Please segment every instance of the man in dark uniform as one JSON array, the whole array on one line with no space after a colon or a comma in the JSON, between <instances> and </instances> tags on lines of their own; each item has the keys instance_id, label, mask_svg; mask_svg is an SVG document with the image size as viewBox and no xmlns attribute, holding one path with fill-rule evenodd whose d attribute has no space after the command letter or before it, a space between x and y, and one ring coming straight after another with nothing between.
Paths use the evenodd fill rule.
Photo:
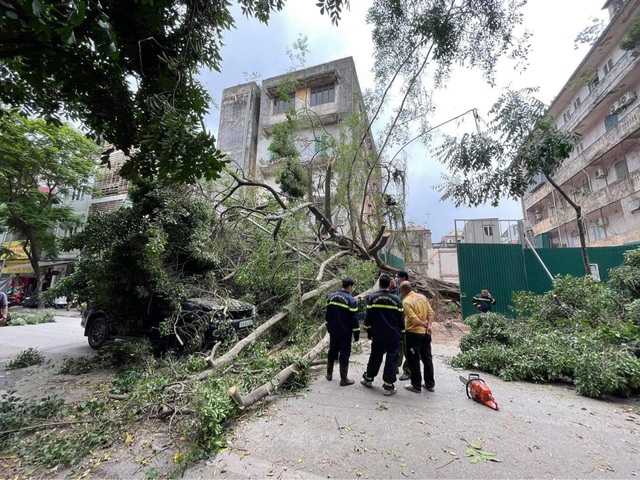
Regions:
<instances>
[{"instance_id":1,"label":"man in dark uniform","mask_svg":"<svg viewBox=\"0 0 640 480\"><path fill-rule=\"evenodd\" d=\"M486 288L482 289L481 293L473 297L472 304L477 308L479 313L486 313L492 310L492 306L497 302L491 295Z\"/></svg>"},{"instance_id":2,"label":"man in dark uniform","mask_svg":"<svg viewBox=\"0 0 640 480\"><path fill-rule=\"evenodd\" d=\"M346 276L342 281L342 289L329 295L327 300L326 317L327 329L330 335L330 342L327 360L327 380L331 381L333 377L333 369L335 361L339 358L341 380L339 385L344 386L355 384L354 380L348 378L349 361L351 350L351 337L353 336L354 341L358 341L360 332L359 322L357 314L358 310L355 298L351 295L355 288L355 280Z\"/></svg>"},{"instance_id":3,"label":"man in dark uniform","mask_svg":"<svg viewBox=\"0 0 640 480\"><path fill-rule=\"evenodd\" d=\"M383 387L385 395L391 395L396 393L395 383L396 379L399 352L404 332L404 324L402 302L398 296L390 293L389 289L391 278L384 273L379 279L380 290L369 296L367 300L367 313L365 318L364 327L367 332L368 338L372 339L371 351L366 371L360 383L367 387L372 387L374 378L379 372L383 357L386 353L385 364L383 374Z\"/></svg>"}]
</instances>

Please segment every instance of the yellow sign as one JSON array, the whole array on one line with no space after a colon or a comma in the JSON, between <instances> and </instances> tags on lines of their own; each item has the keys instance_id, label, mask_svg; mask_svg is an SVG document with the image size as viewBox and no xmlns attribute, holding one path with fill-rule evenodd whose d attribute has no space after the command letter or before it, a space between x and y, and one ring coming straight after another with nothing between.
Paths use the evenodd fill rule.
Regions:
<instances>
[{"instance_id":1,"label":"yellow sign","mask_svg":"<svg viewBox=\"0 0 640 480\"><path fill-rule=\"evenodd\" d=\"M1 244L3 248L10 251L9 255L0 256L0 265L2 265L2 260L5 259L4 266L1 272L2 274L33 273L33 269L32 269L27 256L24 250L24 241L12 241Z\"/></svg>"},{"instance_id":2,"label":"yellow sign","mask_svg":"<svg viewBox=\"0 0 640 480\"><path fill-rule=\"evenodd\" d=\"M26 264L22 263L24 264L20 264L9 266L4 267L1 272L3 274L11 274L28 273L26 274L34 273L34 271L30 264Z\"/></svg>"},{"instance_id":3,"label":"yellow sign","mask_svg":"<svg viewBox=\"0 0 640 480\"><path fill-rule=\"evenodd\" d=\"M6 258L6 264L14 263L18 262L24 264L26 259L28 262L28 258L24 250L24 241L13 241L9 242L4 242L2 245L3 248L11 252L6 256L0 256L0 260Z\"/></svg>"}]
</instances>

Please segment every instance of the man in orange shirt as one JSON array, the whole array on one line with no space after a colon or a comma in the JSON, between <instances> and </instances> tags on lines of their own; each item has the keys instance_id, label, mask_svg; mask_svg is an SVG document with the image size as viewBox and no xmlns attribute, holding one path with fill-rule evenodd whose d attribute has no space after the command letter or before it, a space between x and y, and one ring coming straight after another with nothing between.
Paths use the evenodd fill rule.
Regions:
<instances>
[{"instance_id":1,"label":"man in orange shirt","mask_svg":"<svg viewBox=\"0 0 640 480\"><path fill-rule=\"evenodd\" d=\"M400 290L403 296L403 307L405 319L406 343L406 354L411 373L411 383L405 385L405 389L416 393L420 393L422 386L433 393L435 387L434 372L432 359L431 344L432 323L435 318L435 313L424 295L412 291L411 282L405 281L400 284ZM424 364L424 385L422 379L420 361Z\"/></svg>"}]
</instances>

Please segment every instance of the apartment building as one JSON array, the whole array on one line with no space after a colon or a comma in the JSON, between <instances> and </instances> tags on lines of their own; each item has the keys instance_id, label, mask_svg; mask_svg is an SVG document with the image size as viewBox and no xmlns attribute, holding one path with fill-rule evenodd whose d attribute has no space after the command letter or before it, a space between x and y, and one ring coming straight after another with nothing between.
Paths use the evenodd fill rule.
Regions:
<instances>
[{"instance_id":1,"label":"apartment building","mask_svg":"<svg viewBox=\"0 0 640 480\"><path fill-rule=\"evenodd\" d=\"M352 56L262 80L260 87L254 81L225 89L222 94L218 138L218 148L227 154L227 158L249 177L254 178L279 190L275 176L284 163L269 148L274 139L274 127L287 120L287 113L294 111L298 129L295 134L295 147L300 155L299 162L312 172L309 188L319 206L324 203L327 167L334 162L335 158L329 139L339 139L341 122L354 113L366 115L354 62ZM363 147L370 152L376 152L371 133L367 132ZM337 212L334 220L339 228L345 224L344 219L346 212ZM365 214L370 213L374 208L374 201L368 197L365 202ZM379 189L379 175L374 175L369 185L372 190ZM289 91L283 91L283 85L289 86ZM332 192L336 185L334 180L331 186Z\"/></svg>"},{"instance_id":2,"label":"apartment building","mask_svg":"<svg viewBox=\"0 0 640 480\"><path fill-rule=\"evenodd\" d=\"M109 212L117 209L123 205L126 200L130 182L119 175L119 169L128 159L121 150L116 150L109 155L110 169L106 166L101 166L98 170L94 179L92 192L88 207L88 214L102 212ZM109 147L105 145L105 149Z\"/></svg>"},{"instance_id":3,"label":"apartment building","mask_svg":"<svg viewBox=\"0 0 640 480\"><path fill-rule=\"evenodd\" d=\"M590 246L618 245L640 240L640 103L637 98L640 87L640 52L636 50L622 50L619 45L626 37L632 24L640 19L640 0L608 0L603 7L609 10L610 20L604 31L551 104L550 111L559 129L581 133L581 139L571 156L554 175L554 179L582 208L587 241ZM529 220L539 243L553 247L571 247L580 246L574 211L544 178L540 177L523 198L524 217Z\"/></svg>"}]
</instances>

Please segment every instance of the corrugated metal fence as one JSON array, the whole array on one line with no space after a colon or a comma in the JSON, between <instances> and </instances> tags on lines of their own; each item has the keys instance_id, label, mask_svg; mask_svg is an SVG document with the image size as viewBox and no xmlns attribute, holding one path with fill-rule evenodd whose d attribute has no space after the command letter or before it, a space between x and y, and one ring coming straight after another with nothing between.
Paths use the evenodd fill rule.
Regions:
<instances>
[{"instance_id":1,"label":"corrugated metal fence","mask_svg":"<svg viewBox=\"0 0 640 480\"><path fill-rule=\"evenodd\" d=\"M493 311L510 315L512 292L525 290L540 294L550 290L552 286L551 281L531 249L523 249L520 244L474 244L458 243L458 261L463 318L478 312L471 303L474 295L479 294L483 288L487 288L496 301ZM581 252L579 248L561 248L547 249L543 248L536 251L552 275L565 274L580 276L584 274ZM638 247L636 245L607 247L589 247L588 254L590 263L597 265L601 280L606 280L610 269L618 266L622 263L624 251Z\"/></svg>"}]
</instances>

